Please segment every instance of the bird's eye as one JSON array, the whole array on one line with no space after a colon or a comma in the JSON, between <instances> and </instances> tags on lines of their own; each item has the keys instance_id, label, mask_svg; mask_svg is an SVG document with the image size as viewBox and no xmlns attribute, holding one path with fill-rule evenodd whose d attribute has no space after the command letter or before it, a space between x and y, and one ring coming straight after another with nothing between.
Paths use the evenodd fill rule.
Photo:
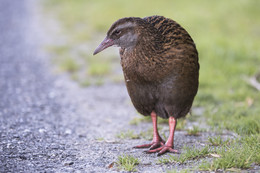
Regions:
<instances>
[{"instance_id":1,"label":"bird's eye","mask_svg":"<svg viewBox=\"0 0 260 173\"><path fill-rule=\"evenodd\" d=\"M119 35L121 32L122 31L116 30L114 32L115 35Z\"/></svg>"}]
</instances>

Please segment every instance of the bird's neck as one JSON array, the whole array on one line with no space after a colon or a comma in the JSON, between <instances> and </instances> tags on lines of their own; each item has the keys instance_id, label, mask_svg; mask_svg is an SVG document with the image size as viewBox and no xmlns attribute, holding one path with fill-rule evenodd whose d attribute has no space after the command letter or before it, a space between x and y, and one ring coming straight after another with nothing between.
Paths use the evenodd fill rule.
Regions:
<instances>
[{"instance_id":1,"label":"bird's neck","mask_svg":"<svg viewBox=\"0 0 260 173\"><path fill-rule=\"evenodd\" d=\"M148 32L143 32L143 33L140 37L135 47L137 53L138 51L142 57L139 58L144 58L144 57L148 58L152 58L154 56L158 56L163 50L163 40L162 36L156 33L151 34L151 33L147 31Z\"/></svg>"},{"instance_id":2,"label":"bird's neck","mask_svg":"<svg viewBox=\"0 0 260 173\"><path fill-rule=\"evenodd\" d=\"M153 81L155 82L157 74L152 74L152 75L149 73L155 73L154 69L156 68L156 64L160 61L160 63L163 63L164 59L160 59L163 48L163 43L161 42L161 38L154 35L147 35L140 37L135 47L125 49L124 51L121 51L122 55L121 58L121 62L123 69L124 72L129 79L130 80L135 80L135 82L149 81Z\"/></svg>"}]
</instances>

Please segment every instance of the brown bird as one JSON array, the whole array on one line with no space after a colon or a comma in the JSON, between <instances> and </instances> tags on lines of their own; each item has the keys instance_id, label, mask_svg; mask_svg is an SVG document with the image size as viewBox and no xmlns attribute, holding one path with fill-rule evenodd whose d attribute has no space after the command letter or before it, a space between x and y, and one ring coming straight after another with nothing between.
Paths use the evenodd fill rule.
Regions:
<instances>
[{"instance_id":1,"label":"brown bird","mask_svg":"<svg viewBox=\"0 0 260 173\"><path fill-rule=\"evenodd\" d=\"M199 68L198 53L195 45L192 39L186 30L173 20L160 16L152 16L144 18L130 17L120 19L113 24L108 31L106 37L94 52L94 55L113 45L120 47L121 64L123 71L128 93L134 106L138 112L145 116L150 115L153 123L153 141L149 144L136 146L135 148L149 148L148 153L159 152L158 156L167 152L178 152L174 149L174 135L177 119L185 116L190 111L193 101L198 89ZM158 133L157 124L157 116L169 119L170 134L168 140L165 142Z\"/></svg>"}]
</instances>

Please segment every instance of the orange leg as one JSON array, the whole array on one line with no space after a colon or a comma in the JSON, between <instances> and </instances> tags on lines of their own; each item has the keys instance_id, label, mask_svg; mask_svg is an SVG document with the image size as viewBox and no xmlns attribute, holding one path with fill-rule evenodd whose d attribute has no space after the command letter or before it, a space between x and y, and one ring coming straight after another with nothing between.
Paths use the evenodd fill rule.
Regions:
<instances>
[{"instance_id":1,"label":"orange leg","mask_svg":"<svg viewBox=\"0 0 260 173\"><path fill-rule=\"evenodd\" d=\"M133 147L136 148L149 148L150 150L163 146L165 142L160 136L158 132L157 123L157 116L155 112L154 111L151 113L151 117L153 125L153 139L151 143L149 144L140 145Z\"/></svg>"},{"instance_id":2,"label":"orange leg","mask_svg":"<svg viewBox=\"0 0 260 173\"><path fill-rule=\"evenodd\" d=\"M167 152L176 153L178 153L178 151L173 149L174 138L174 134L177 122L177 121L174 117L170 117L169 120L169 124L170 134L166 143L162 146L158 148L152 150L148 150L147 153L152 153L159 152L158 155L159 156Z\"/></svg>"}]
</instances>

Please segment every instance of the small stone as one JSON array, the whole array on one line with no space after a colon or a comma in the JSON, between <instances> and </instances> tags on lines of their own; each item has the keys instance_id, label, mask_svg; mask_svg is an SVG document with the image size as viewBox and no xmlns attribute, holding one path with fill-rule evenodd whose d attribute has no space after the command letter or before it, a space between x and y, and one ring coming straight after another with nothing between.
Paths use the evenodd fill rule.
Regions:
<instances>
[{"instance_id":1,"label":"small stone","mask_svg":"<svg viewBox=\"0 0 260 173\"><path fill-rule=\"evenodd\" d=\"M28 158L26 156L20 155L19 158L23 160L26 160Z\"/></svg>"},{"instance_id":2,"label":"small stone","mask_svg":"<svg viewBox=\"0 0 260 173\"><path fill-rule=\"evenodd\" d=\"M74 162L68 162L64 163L64 166L70 166L74 164Z\"/></svg>"},{"instance_id":3,"label":"small stone","mask_svg":"<svg viewBox=\"0 0 260 173\"><path fill-rule=\"evenodd\" d=\"M44 129L39 129L40 134L41 133L45 133L47 131Z\"/></svg>"},{"instance_id":4,"label":"small stone","mask_svg":"<svg viewBox=\"0 0 260 173\"><path fill-rule=\"evenodd\" d=\"M54 143L50 145L50 148L53 149L59 149L61 147L57 144L54 144Z\"/></svg>"},{"instance_id":5,"label":"small stone","mask_svg":"<svg viewBox=\"0 0 260 173\"><path fill-rule=\"evenodd\" d=\"M84 134L77 135L81 138L86 138L86 135L85 134Z\"/></svg>"},{"instance_id":6,"label":"small stone","mask_svg":"<svg viewBox=\"0 0 260 173\"><path fill-rule=\"evenodd\" d=\"M30 131L29 129L26 129L22 132L27 133L31 132Z\"/></svg>"},{"instance_id":7,"label":"small stone","mask_svg":"<svg viewBox=\"0 0 260 173\"><path fill-rule=\"evenodd\" d=\"M107 166L109 169L113 168L113 167L115 163L116 162L113 162L111 163Z\"/></svg>"},{"instance_id":8,"label":"small stone","mask_svg":"<svg viewBox=\"0 0 260 173\"><path fill-rule=\"evenodd\" d=\"M213 157L220 158L221 156L217 154L211 153L210 155Z\"/></svg>"},{"instance_id":9,"label":"small stone","mask_svg":"<svg viewBox=\"0 0 260 173\"><path fill-rule=\"evenodd\" d=\"M65 132L66 135L69 135L73 132L69 129L66 129Z\"/></svg>"}]
</instances>

